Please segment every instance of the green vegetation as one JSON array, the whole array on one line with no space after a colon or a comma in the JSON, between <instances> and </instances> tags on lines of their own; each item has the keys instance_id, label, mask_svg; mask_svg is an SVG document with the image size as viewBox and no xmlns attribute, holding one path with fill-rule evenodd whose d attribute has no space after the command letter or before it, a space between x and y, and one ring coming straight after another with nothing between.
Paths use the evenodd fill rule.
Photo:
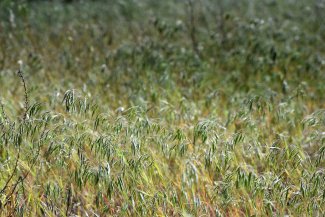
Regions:
<instances>
[{"instance_id":1,"label":"green vegetation","mask_svg":"<svg viewBox=\"0 0 325 217\"><path fill-rule=\"evenodd\" d=\"M56 1L16 2L7 0L0 3L0 216L321 216L325 211L325 27L325 3L321 0L300 1L296 0L222 0L178 1L174 0L154 1L149 0L91 1L64 3Z\"/></svg>"}]
</instances>

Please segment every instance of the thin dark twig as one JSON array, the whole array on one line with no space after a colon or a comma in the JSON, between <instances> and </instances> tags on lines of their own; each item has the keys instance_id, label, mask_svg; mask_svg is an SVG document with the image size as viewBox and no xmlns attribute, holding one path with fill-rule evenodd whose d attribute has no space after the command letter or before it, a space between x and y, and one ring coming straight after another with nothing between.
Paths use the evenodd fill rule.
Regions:
<instances>
[{"instance_id":1,"label":"thin dark twig","mask_svg":"<svg viewBox=\"0 0 325 217\"><path fill-rule=\"evenodd\" d=\"M13 186L12 190L11 191L8 195L6 199L7 199L6 203L2 206L5 207L6 207L8 203L9 203L11 198L15 191L19 183L23 181L27 176L26 174L23 178L21 175Z\"/></svg>"},{"instance_id":2,"label":"thin dark twig","mask_svg":"<svg viewBox=\"0 0 325 217\"><path fill-rule=\"evenodd\" d=\"M23 121L27 120L28 114L29 104L28 93L26 84L25 79L21 70L19 69L17 73L21 80L23 84L24 92L24 97L25 99L24 106L25 112L24 110ZM23 176L19 176L17 180L11 187L10 193L6 195L6 201L2 208L6 207L11 200L12 197L15 192L17 187L19 184L24 182L30 172L31 171L27 171ZM14 168L11 174L7 180L3 188L1 189L0 194L2 194L8 189L9 183L10 183L17 172L18 168L18 164L20 157L21 147L20 144L18 147L18 151L16 159ZM0 102L0 108L5 120L8 121L8 119L4 111L3 105L1 101ZM32 167L34 166L39 155L39 149L37 155L33 161Z\"/></svg>"},{"instance_id":3,"label":"thin dark twig","mask_svg":"<svg viewBox=\"0 0 325 217\"><path fill-rule=\"evenodd\" d=\"M6 207L7 205L10 201L10 199L14 193L19 183L23 183L24 181L30 173L30 171L35 165L40 154L40 147L38 147L37 154L32 161L32 164L29 171L27 171L24 175L19 177L17 181L11 186L13 186L11 191L7 196L7 200L3 207ZM14 171L8 182L5 187L7 188L10 180L12 179L15 172L15 171ZM19 156L17 156L17 158L16 165L17 165L18 165L18 160ZM42 132L42 135L40 139L42 139L44 134ZM45 129L47 128L44 128L43 132L45 132ZM19 147L19 154L20 152L20 145ZM15 168L16 171L17 166ZM2 192L1 190L0 195Z\"/></svg>"},{"instance_id":4,"label":"thin dark twig","mask_svg":"<svg viewBox=\"0 0 325 217\"><path fill-rule=\"evenodd\" d=\"M3 103L0 97L0 106L1 114L3 118L5 123L8 123L8 117L5 112ZM0 126L4 127L3 124L4 126L3 122L0 122Z\"/></svg>"},{"instance_id":5,"label":"thin dark twig","mask_svg":"<svg viewBox=\"0 0 325 217\"><path fill-rule=\"evenodd\" d=\"M24 104L25 108L25 111L23 117L24 122L27 118L29 106L29 102L27 88L24 76L22 71L21 70L20 68L18 71L18 76L20 77L23 84L24 89L25 105Z\"/></svg>"},{"instance_id":6,"label":"thin dark twig","mask_svg":"<svg viewBox=\"0 0 325 217\"><path fill-rule=\"evenodd\" d=\"M71 201L71 189L69 185L67 195L67 199L66 204L67 202L66 209L66 216L69 216Z\"/></svg>"},{"instance_id":7,"label":"thin dark twig","mask_svg":"<svg viewBox=\"0 0 325 217\"><path fill-rule=\"evenodd\" d=\"M0 194L4 193L4 192L7 188L10 182L14 176L16 172L18 167L18 163L20 156L20 151L21 149L19 144L18 151L18 152L15 164L14 169L12 173L8 179L7 180L5 185L0 192Z\"/></svg>"},{"instance_id":8,"label":"thin dark twig","mask_svg":"<svg viewBox=\"0 0 325 217\"><path fill-rule=\"evenodd\" d=\"M16 189L19 184L19 183L23 183L24 181L30 173L30 172L31 171L27 171L24 175L19 177L15 184L11 185L13 186L11 191L7 196L7 200L5 204L4 203L3 207L7 207L6 206L10 201L10 199L14 193ZM33 160L33 162L30 170L33 168L36 163L39 156L40 150L41 149L38 149L38 153L37 154Z\"/></svg>"}]
</instances>

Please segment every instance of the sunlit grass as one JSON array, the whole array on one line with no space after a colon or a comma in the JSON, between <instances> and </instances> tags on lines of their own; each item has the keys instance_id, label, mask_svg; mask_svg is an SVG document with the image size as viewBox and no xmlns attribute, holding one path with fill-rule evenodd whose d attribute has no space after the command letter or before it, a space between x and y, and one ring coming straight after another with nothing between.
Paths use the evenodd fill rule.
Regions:
<instances>
[{"instance_id":1,"label":"sunlit grass","mask_svg":"<svg viewBox=\"0 0 325 217\"><path fill-rule=\"evenodd\" d=\"M0 214L4 216L243 216L317 216L324 214L325 188L324 164L325 156L325 72L324 26L321 21L324 16L319 11L323 6L321 1L228 1L218 4L208 0L196 1L192 6L186 3L171 1L125 1L62 4L58 2L0 3L0 81Z\"/></svg>"}]
</instances>

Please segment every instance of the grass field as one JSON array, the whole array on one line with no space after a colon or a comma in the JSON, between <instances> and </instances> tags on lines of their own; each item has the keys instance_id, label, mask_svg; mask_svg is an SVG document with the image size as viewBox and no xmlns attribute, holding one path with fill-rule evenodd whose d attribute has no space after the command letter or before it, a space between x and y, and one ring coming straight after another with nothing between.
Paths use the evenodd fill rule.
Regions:
<instances>
[{"instance_id":1,"label":"grass field","mask_svg":"<svg viewBox=\"0 0 325 217\"><path fill-rule=\"evenodd\" d=\"M323 216L325 212L325 21L325 2L321 0L214 0L180 1L173 0L155 1L151 0L89 1L66 3L42 1L6 1L0 2L0 216L273 216Z\"/></svg>"}]
</instances>

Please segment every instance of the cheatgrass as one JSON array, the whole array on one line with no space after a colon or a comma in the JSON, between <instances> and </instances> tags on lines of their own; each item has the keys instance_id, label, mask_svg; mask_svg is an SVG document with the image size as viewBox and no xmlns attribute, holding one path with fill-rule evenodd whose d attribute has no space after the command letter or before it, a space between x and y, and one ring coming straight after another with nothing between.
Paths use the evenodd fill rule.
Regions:
<instances>
[{"instance_id":1,"label":"cheatgrass","mask_svg":"<svg viewBox=\"0 0 325 217\"><path fill-rule=\"evenodd\" d=\"M57 1L0 1L0 216L322 216L325 211L325 28L324 1L221 0L179 1L122 0L118 1L87 1L64 3Z\"/></svg>"}]
</instances>

